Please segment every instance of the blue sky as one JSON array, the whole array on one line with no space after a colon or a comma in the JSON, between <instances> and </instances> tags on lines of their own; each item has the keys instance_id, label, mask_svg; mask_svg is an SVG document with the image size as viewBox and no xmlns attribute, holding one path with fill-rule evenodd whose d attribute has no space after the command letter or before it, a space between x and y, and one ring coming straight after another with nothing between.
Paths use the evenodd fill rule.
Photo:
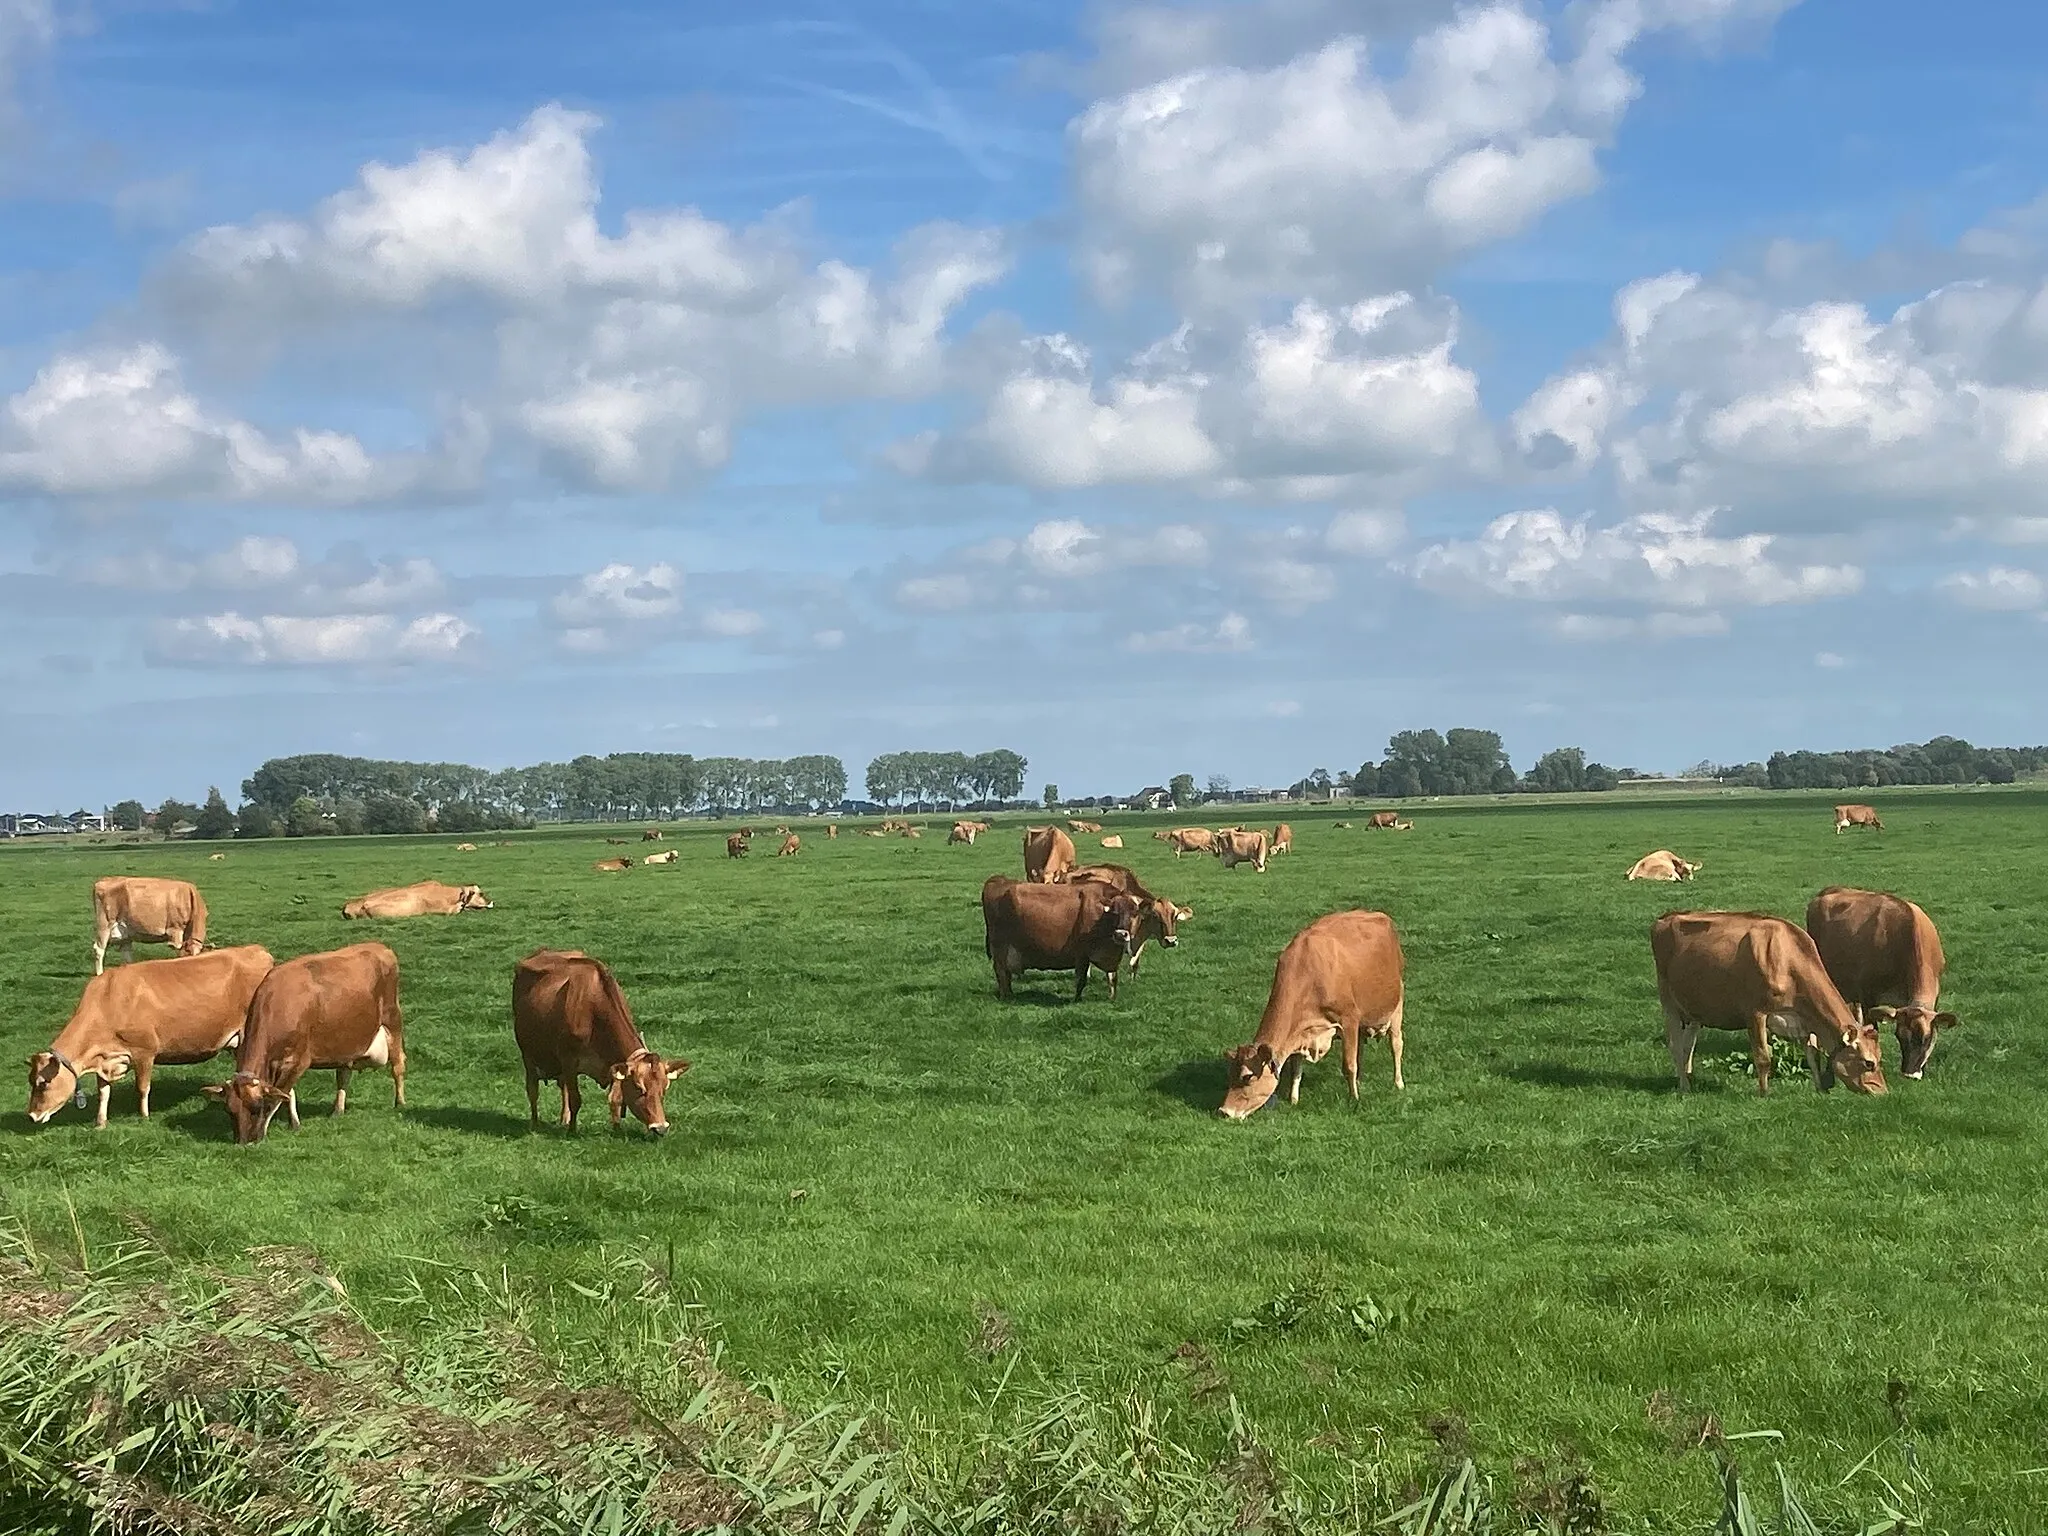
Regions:
<instances>
[{"instance_id":1,"label":"blue sky","mask_svg":"<svg viewBox=\"0 0 2048 1536\"><path fill-rule=\"evenodd\" d=\"M1090 4L644 6L0 4L0 801L52 805L230 789L264 756L319 750L503 764L624 749L769 756L1010 745L1070 793L1124 789L1180 771L1264 783L1353 766L1404 727L1493 726L1521 765L1560 743L1643 768L1956 733L2000 743L2044 738L2034 675L2048 634L2048 84L2048 18L2037 7L1825 0L1267 0Z\"/></svg>"}]
</instances>

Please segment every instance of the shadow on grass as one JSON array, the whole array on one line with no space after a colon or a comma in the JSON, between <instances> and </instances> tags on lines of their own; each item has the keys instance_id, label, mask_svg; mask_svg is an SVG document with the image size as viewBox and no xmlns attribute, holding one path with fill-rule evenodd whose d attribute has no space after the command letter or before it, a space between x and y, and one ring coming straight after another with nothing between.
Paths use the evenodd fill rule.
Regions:
<instances>
[{"instance_id":1,"label":"shadow on grass","mask_svg":"<svg viewBox=\"0 0 2048 1536\"><path fill-rule=\"evenodd\" d=\"M1628 1091L1647 1095L1676 1093L1676 1078L1668 1073L1641 1073L1602 1068L1589 1068L1556 1062L1521 1063L1501 1069L1499 1074L1511 1080L1544 1087L1572 1089L1601 1088ZM1696 1090L1702 1081L1696 1072L1694 1082Z\"/></svg>"},{"instance_id":2,"label":"shadow on grass","mask_svg":"<svg viewBox=\"0 0 2048 1536\"><path fill-rule=\"evenodd\" d=\"M1183 1062L1155 1080L1151 1086L1155 1092L1180 1101L1205 1116L1214 1116L1224 1099L1225 1083L1224 1065L1219 1056Z\"/></svg>"},{"instance_id":3,"label":"shadow on grass","mask_svg":"<svg viewBox=\"0 0 2048 1536\"><path fill-rule=\"evenodd\" d=\"M514 1112L454 1106L408 1108L405 1119L441 1129L504 1140L522 1140L534 1134L530 1129L528 1116ZM544 1105L543 1133L551 1131L561 1134L550 1118L546 1118ZM600 1095L598 1127L603 1128L605 1111ZM586 1103L584 1119L588 1122L590 1106Z\"/></svg>"}]
</instances>

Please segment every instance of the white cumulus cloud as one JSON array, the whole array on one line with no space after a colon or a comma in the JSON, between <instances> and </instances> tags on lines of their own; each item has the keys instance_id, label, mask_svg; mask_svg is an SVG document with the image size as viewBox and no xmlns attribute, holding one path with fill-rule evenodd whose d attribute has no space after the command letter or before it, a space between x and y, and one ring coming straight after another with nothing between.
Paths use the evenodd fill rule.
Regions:
<instances>
[{"instance_id":1,"label":"white cumulus cloud","mask_svg":"<svg viewBox=\"0 0 2048 1536\"><path fill-rule=\"evenodd\" d=\"M406 622L385 614L318 617L267 615L249 617L230 611L206 617L177 620L158 629L154 650L159 660L192 665L298 666L336 666L448 662L461 655L480 632L455 614L432 613Z\"/></svg>"},{"instance_id":2,"label":"white cumulus cloud","mask_svg":"<svg viewBox=\"0 0 2048 1536\"><path fill-rule=\"evenodd\" d=\"M2044 595L2043 579L2029 570L1995 566L1981 572L1956 572L1942 579L1937 585L1945 595L1961 606L1983 610L2023 611L2041 608Z\"/></svg>"}]
</instances>

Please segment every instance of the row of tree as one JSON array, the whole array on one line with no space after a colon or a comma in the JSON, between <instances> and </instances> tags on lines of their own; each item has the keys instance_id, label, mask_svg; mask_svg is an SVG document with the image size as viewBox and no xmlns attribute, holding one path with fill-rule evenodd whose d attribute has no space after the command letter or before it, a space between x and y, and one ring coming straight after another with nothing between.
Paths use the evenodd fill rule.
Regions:
<instances>
[{"instance_id":1,"label":"row of tree","mask_svg":"<svg viewBox=\"0 0 2048 1536\"><path fill-rule=\"evenodd\" d=\"M1698 764L1688 774L1729 783L1776 789L1841 789L1912 785L2011 783L2020 775L2048 768L2048 747L2008 747L1980 748L1961 738L1942 735L1925 743L1827 753L1804 751L1774 753L1767 762L1735 765Z\"/></svg>"},{"instance_id":2,"label":"row of tree","mask_svg":"<svg viewBox=\"0 0 2048 1536\"><path fill-rule=\"evenodd\" d=\"M868 764L865 781L870 800L889 806L909 801L921 805L956 806L964 802L1008 801L1021 795L1029 760L1014 751L1000 749L971 755L958 752L905 752L880 755Z\"/></svg>"}]
</instances>

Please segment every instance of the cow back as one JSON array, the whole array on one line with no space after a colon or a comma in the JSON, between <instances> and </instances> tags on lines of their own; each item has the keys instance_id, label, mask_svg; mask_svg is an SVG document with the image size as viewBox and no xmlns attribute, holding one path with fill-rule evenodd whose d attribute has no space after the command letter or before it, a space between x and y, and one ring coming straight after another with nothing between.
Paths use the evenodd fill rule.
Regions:
<instances>
[{"instance_id":1,"label":"cow back","mask_svg":"<svg viewBox=\"0 0 2048 1536\"><path fill-rule=\"evenodd\" d=\"M238 1072L252 1073L278 1086L288 1088L305 1069L350 1064L370 1052L380 1029L398 1029L398 963L395 954L382 943L366 943L286 961L267 974L251 999L243 1041L236 1058Z\"/></svg>"},{"instance_id":2,"label":"cow back","mask_svg":"<svg viewBox=\"0 0 2048 1536\"><path fill-rule=\"evenodd\" d=\"M1937 1002L1945 961L1938 932L1921 907L1893 894L1832 886L1817 894L1806 910L1806 928L1826 970L1846 1002L1863 1007L1917 1003L1932 1007Z\"/></svg>"},{"instance_id":3,"label":"cow back","mask_svg":"<svg viewBox=\"0 0 2048 1536\"><path fill-rule=\"evenodd\" d=\"M1330 914L1308 925L1282 950L1256 1040L1270 1046L1276 1059L1282 1060L1334 1025L1377 1025L1393 1016L1403 1003L1405 959L1393 921L1386 914L1362 909Z\"/></svg>"},{"instance_id":4,"label":"cow back","mask_svg":"<svg viewBox=\"0 0 2048 1536\"><path fill-rule=\"evenodd\" d=\"M1060 969L1077 965L1091 953L1109 908L1110 894L1098 886L1021 882L997 875L985 883L982 896L988 950L993 954L999 945L1016 951L1026 969Z\"/></svg>"},{"instance_id":5,"label":"cow back","mask_svg":"<svg viewBox=\"0 0 2048 1536\"><path fill-rule=\"evenodd\" d=\"M135 1052L171 1064L209 1060L244 1026L252 999L274 962L269 952L257 946L237 946L190 957L144 961L110 970L89 980L74 1014L54 1043L57 1049L75 1060L103 1050Z\"/></svg>"}]
</instances>

